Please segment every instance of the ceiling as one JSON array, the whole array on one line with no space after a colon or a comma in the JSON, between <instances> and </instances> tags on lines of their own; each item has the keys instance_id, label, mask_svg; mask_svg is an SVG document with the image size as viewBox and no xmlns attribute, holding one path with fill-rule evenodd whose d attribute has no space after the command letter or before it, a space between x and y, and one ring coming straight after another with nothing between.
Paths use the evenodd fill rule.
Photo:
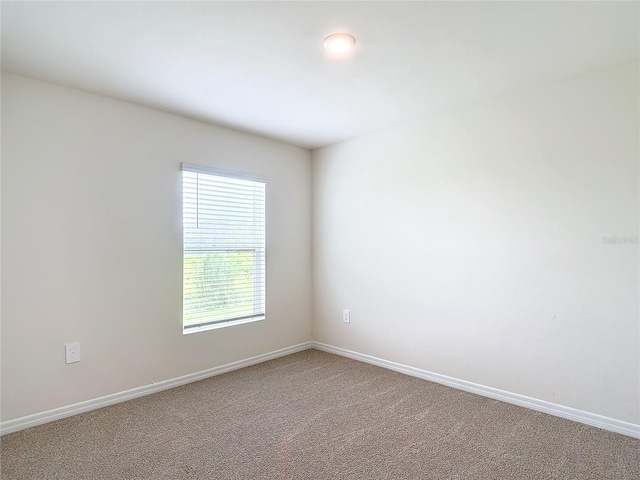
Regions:
<instances>
[{"instance_id":1,"label":"ceiling","mask_svg":"<svg viewBox=\"0 0 640 480\"><path fill-rule=\"evenodd\" d=\"M639 2L131 2L2 2L2 70L141 104L312 149L479 100L561 79L610 64L639 58ZM344 58L332 58L321 48L324 37L333 32L348 32L357 38L356 48Z\"/></svg>"}]
</instances>

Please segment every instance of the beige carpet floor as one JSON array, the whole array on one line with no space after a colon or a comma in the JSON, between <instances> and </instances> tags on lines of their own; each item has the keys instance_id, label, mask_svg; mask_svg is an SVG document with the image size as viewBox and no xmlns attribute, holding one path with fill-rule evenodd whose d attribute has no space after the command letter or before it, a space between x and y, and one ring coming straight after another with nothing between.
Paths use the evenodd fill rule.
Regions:
<instances>
[{"instance_id":1,"label":"beige carpet floor","mask_svg":"<svg viewBox=\"0 0 640 480\"><path fill-rule=\"evenodd\" d=\"M323 352L310 350L170 390L4 436L1 441L2 480L178 479L587 479L640 479L640 441L631 438L496 401Z\"/></svg>"}]
</instances>

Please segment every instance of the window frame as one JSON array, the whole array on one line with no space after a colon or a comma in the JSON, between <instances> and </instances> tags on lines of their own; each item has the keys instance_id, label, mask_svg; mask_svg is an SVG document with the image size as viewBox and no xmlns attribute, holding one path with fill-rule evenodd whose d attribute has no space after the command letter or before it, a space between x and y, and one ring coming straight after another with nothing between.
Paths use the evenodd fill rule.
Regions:
<instances>
[{"instance_id":1,"label":"window frame","mask_svg":"<svg viewBox=\"0 0 640 480\"><path fill-rule=\"evenodd\" d=\"M266 275L267 255L267 214L266 210L267 198L267 181L264 177L233 171L185 163L181 163L182 237L182 326L183 335L259 321L266 319L267 287ZM185 172L208 175L237 180L259 183L263 184L262 208L263 216L261 220L262 228L262 246L259 258L261 257L262 268L260 272L262 277L261 284L261 295L254 294L253 306L255 314L239 317L208 321L191 325L185 325L185 267L187 251L185 247L186 234L185 211ZM256 314L256 299L261 299L259 307L260 312ZM251 250L246 248L241 248L237 251ZM214 248L210 251L221 251Z\"/></svg>"}]
</instances>

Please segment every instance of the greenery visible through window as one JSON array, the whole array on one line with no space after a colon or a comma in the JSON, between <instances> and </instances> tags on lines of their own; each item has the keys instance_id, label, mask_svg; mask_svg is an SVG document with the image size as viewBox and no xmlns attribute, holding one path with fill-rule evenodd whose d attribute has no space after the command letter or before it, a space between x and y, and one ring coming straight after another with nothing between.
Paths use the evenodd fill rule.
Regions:
<instances>
[{"instance_id":1,"label":"greenery visible through window","mask_svg":"<svg viewBox=\"0 0 640 480\"><path fill-rule=\"evenodd\" d=\"M184 253L183 276L183 326L185 333L251 321L265 319L265 182L215 174L199 167L183 165L183 231Z\"/></svg>"}]
</instances>

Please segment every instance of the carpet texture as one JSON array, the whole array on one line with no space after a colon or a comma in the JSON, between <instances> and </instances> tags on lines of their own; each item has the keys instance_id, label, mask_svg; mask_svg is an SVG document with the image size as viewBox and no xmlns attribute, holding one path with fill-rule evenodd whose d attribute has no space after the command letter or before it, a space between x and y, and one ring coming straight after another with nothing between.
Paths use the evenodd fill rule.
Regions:
<instances>
[{"instance_id":1,"label":"carpet texture","mask_svg":"<svg viewBox=\"0 0 640 480\"><path fill-rule=\"evenodd\" d=\"M2 480L177 479L519 479L640 479L640 441L635 439L518 407L316 350L306 351L156 394L3 436L1 446Z\"/></svg>"}]
</instances>

